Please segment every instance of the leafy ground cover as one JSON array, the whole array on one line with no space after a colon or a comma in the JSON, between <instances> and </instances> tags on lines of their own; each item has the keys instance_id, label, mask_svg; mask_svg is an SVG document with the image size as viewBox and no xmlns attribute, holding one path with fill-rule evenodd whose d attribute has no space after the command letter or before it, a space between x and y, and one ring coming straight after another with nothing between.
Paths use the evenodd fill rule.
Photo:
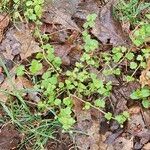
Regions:
<instances>
[{"instance_id":1,"label":"leafy ground cover","mask_svg":"<svg viewBox=\"0 0 150 150\"><path fill-rule=\"evenodd\" d=\"M127 150L138 149L149 150L150 148L150 89L150 36L150 3L146 1L134 0L127 1L123 0L98 1L90 0L85 1L77 0L72 1L66 0L56 0L52 1L36 0L2 0L0 7L0 109L0 149L4 149L8 150L13 149L32 149L39 150L43 149L68 150L70 149L89 150Z\"/></svg>"}]
</instances>

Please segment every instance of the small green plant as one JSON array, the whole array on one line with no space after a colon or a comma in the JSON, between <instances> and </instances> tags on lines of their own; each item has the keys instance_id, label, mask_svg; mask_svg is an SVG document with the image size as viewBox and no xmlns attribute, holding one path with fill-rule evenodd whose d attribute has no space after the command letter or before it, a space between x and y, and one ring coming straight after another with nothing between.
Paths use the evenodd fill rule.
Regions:
<instances>
[{"instance_id":1,"label":"small green plant","mask_svg":"<svg viewBox=\"0 0 150 150\"><path fill-rule=\"evenodd\" d=\"M25 73L25 69L24 65L21 65L16 68L16 72L17 76L23 76Z\"/></svg>"},{"instance_id":2,"label":"small green plant","mask_svg":"<svg viewBox=\"0 0 150 150\"><path fill-rule=\"evenodd\" d=\"M147 42L147 40L150 36L150 24L148 23L141 22L139 26L138 24L139 27L133 31L133 34L131 36L132 41L135 45L139 47L140 46L146 42Z\"/></svg>"},{"instance_id":3,"label":"small green plant","mask_svg":"<svg viewBox=\"0 0 150 150\"><path fill-rule=\"evenodd\" d=\"M150 96L150 89L148 88L140 88L142 89L138 89L135 91L130 95L131 99L136 100L141 100L142 102L143 107L148 108L150 107L150 98L149 100Z\"/></svg>"},{"instance_id":4,"label":"small green plant","mask_svg":"<svg viewBox=\"0 0 150 150\"><path fill-rule=\"evenodd\" d=\"M35 21L41 18L42 14L42 9L44 2L44 0L28 0L25 2L26 8L24 15L30 20Z\"/></svg>"},{"instance_id":5,"label":"small green plant","mask_svg":"<svg viewBox=\"0 0 150 150\"><path fill-rule=\"evenodd\" d=\"M128 21L132 23L132 25L140 23L138 22L142 20L141 19L140 16L143 11L149 8L150 4L150 3L148 3L138 0L131 0L127 1L123 0L119 0L116 7L114 12L115 16L117 16L120 20L124 21Z\"/></svg>"},{"instance_id":6,"label":"small green plant","mask_svg":"<svg viewBox=\"0 0 150 150\"><path fill-rule=\"evenodd\" d=\"M24 1L20 0L2 0L1 4L0 5L0 12L7 12L12 14L12 18L15 20L16 20L19 18L22 22L25 16L26 20L33 21L37 23L38 25L40 22L40 21L42 14L43 10L44 0L22 0Z\"/></svg>"},{"instance_id":7,"label":"small green plant","mask_svg":"<svg viewBox=\"0 0 150 150\"><path fill-rule=\"evenodd\" d=\"M75 63L74 68L65 72L61 71L61 59L55 56L53 46L47 43L47 36L41 36L38 29L36 33L37 37L40 36L39 39L43 40L41 47L44 53L38 53L35 58L31 62L30 66L25 68L23 65L19 66L16 71L17 76L24 75L28 73L33 77L35 84L35 89L39 90L42 94L41 99L38 104L38 108L40 112L51 110L55 116L55 120L59 121L59 122L64 130L70 130L76 121L75 120L73 114L73 99L74 95L80 100L84 103L83 109L86 110L90 109L91 107L96 109L100 111L108 121L112 119L116 120L121 125L129 118L124 115L124 112L115 116L110 112L104 112L106 105L106 101L109 97L112 89L112 85L111 81L106 82L99 78L96 74L91 72L90 68L92 67L97 68L101 66L100 61L101 57L95 54L99 46L99 42L94 39L92 39L89 33L89 29L94 26L94 24L96 17L95 13L87 16L87 21L84 25L84 30L82 35L84 44L83 45L83 53L79 61ZM99 53L102 54L102 59L105 64L109 66L112 62L118 64L127 58L131 60L132 57L134 57L131 52L129 53L125 47L114 47L111 53ZM110 74L120 75L121 71L119 67L115 66L115 67L108 70L103 70L107 75ZM47 64L47 69L40 78L36 77L41 70L45 68L43 64ZM86 101L83 99L89 99L92 101ZM128 56L125 55L128 54Z\"/></svg>"},{"instance_id":8,"label":"small green plant","mask_svg":"<svg viewBox=\"0 0 150 150\"><path fill-rule=\"evenodd\" d=\"M37 60L33 59L31 63L31 67L30 65L29 70L31 73L32 75L33 73L33 75L39 72L42 68L42 63L41 63Z\"/></svg>"}]
</instances>

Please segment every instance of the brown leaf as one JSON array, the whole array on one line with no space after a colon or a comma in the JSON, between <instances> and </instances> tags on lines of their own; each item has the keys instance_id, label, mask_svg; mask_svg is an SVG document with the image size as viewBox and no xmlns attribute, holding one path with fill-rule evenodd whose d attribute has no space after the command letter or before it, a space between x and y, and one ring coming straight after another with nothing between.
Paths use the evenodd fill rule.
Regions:
<instances>
[{"instance_id":1,"label":"brown leaf","mask_svg":"<svg viewBox=\"0 0 150 150\"><path fill-rule=\"evenodd\" d=\"M0 150L7 150L16 149L21 141L21 137L16 129L11 125L5 125L7 126L3 126L0 131Z\"/></svg>"},{"instance_id":2,"label":"brown leaf","mask_svg":"<svg viewBox=\"0 0 150 150\"><path fill-rule=\"evenodd\" d=\"M84 134L77 134L75 138L77 146L84 150L98 150L102 148L100 147L105 147L105 144L101 142L100 143L101 138L99 132L99 123L100 113L98 111L94 110L93 112L90 110L86 111L82 109L83 104L77 97L73 96L74 108L74 112L77 119L77 130L81 131L82 133L86 133L86 135Z\"/></svg>"},{"instance_id":3,"label":"brown leaf","mask_svg":"<svg viewBox=\"0 0 150 150\"><path fill-rule=\"evenodd\" d=\"M145 144L143 148L141 149L144 150L150 150L150 141L149 143Z\"/></svg>"},{"instance_id":4,"label":"brown leaf","mask_svg":"<svg viewBox=\"0 0 150 150\"><path fill-rule=\"evenodd\" d=\"M3 37L3 33L4 29L8 26L9 22L10 19L8 14L4 13L2 14L0 14L0 42L1 42Z\"/></svg>"},{"instance_id":5,"label":"brown leaf","mask_svg":"<svg viewBox=\"0 0 150 150\"><path fill-rule=\"evenodd\" d=\"M117 139L116 140L112 145L109 145L107 150L133 150L133 137L129 138L131 139L127 139L124 137L120 137Z\"/></svg>"},{"instance_id":6,"label":"brown leaf","mask_svg":"<svg viewBox=\"0 0 150 150\"><path fill-rule=\"evenodd\" d=\"M47 6L46 4L45 12L43 16L43 21L46 23L52 24L52 23L56 24L60 24L61 25L66 29L71 29L80 31L80 30L71 18L74 13L76 10L76 5L78 4L79 0L74 1L66 0L59 0L55 1L51 2L53 1L47 1Z\"/></svg>"},{"instance_id":7,"label":"brown leaf","mask_svg":"<svg viewBox=\"0 0 150 150\"><path fill-rule=\"evenodd\" d=\"M101 9L99 13L99 15L97 19L94 27L93 28L92 33L104 44L113 44L115 46L122 45L129 46L130 42L128 36L125 32L123 32L121 25L118 21L114 19L113 14L113 0L111 0L103 7Z\"/></svg>"},{"instance_id":8,"label":"brown leaf","mask_svg":"<svg viewBox=\"0 0 150 150\"><path fill-rule=\"evenodd\" d=\"M19 30L15 30L14 35L15 39L21 44L21 48L20 53L21 59L25 59L32 55L33 54L39 52L43 51L42 50L39 46L39 45L32 36L30 29L25 27L24 25L21 25Z\"/></svg>"},{"instance_id":9,"label":"brown leaf","mask_svg":"<svg viewBox=\"0 0 150 150\"><path fill-rule=\"evenodd\" d=\"M62 61L62 64L68 66L71 64L72 64L80 59L81 53L81 46L77 45L73 45L66 43L62 45L54 45L55 52L56 56L60 57Z\"/></svg>"},{"instance_id":10,"label":"brown leaf","mask_svg":"<svg viewBox=\"0 0 150 150\"><path fill-rule=\"evenodd\" d=\"M143 87L146 85L150 86L150 57L147 62L147 68L146 69L142 71L140 78L140 83L142 84L142 88Z\"/></svg>"},{"instance_id":11,"label":"brown leaf","mask_svg":"<svg viewBox=\"0 0 150 150\"><path fill-rule=\"evenodd\" d=\"M149 130L150 131L147 127L147 123L146 125L147 122L144 121L146 121L144 116L143 115L142 111L139 111L139 108L134 106L129 109L130 115L130 119L128 120L127 131L133 135L139 137L150 138L150 134ZM132 113L133 111L134 110L138 113Z\"/></svg>"}]
</instances>

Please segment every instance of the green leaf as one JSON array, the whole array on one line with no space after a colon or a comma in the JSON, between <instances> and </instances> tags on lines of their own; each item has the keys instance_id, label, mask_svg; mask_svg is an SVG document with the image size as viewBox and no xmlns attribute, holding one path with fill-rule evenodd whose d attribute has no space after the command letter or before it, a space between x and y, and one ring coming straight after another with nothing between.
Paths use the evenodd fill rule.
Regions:
<instances>
[{"instance_id":1,"label":"green leaf","mask_svg":"<svg viewBox=\"0 0 150 150\"><path fill-rule=\"evenodd\" d=\"M105 108L105 101L101 99L98 99L94 101L94 104L96 107Z\"/></svg>"},{"instance_id":2,"label":"green leaf","mask_svg":"<svg viewBox=\"0 0 150 150\"><path fill-rule=\"evenodd\" d=\"M112 113L108 112L103 116L109 121L112 119Z\"/></svg>"},{"instance_id":3,"label":"green leaf","mask_svg":"<svg viewBox=\"0 0 150 150\"><path fill-rule=\"evenodd\" d=\"M149 19L150 19L150 14L146 14L145 16Z\"/></svg>"},{"instance_id":4,"label":"green leaf","mask_svg":"<svg viewBox=\"0 0 150 150\"><path fill-rule=\"evenodd\" d=\"M36 55L36 59L43 59L44 58L43 53L39 53Z\"/></svg>"},{"instance_id":5,"label":"green leaf","mask_svg":"<svg viewBox=\"0 0 150 150\"><path fill-rule=\"evenodd\" d=\"M34 3L31 1L27 1L26 4L26 6L30 6Z\"/></svg>"},{"instance_id":6,"label":"green leaf","mask_svg":"<svg viewBox=\"0 0 150 150\"><path fill-rule=\"evenodd\" d=\"M134 53L130 52L128 53L127 53L125 57L129 60L132 60L134 57Z\"/></svg>"},{"instance_id":7,"label":"green leaf","mask_svg":"<svg viewBox=\"0 0 150 150\"><path fill-rule=\"evenodd\" d=\"M136 59L139 61L143 61L143 56L142 55L138 55Z\"/></svg>"},{"instance_id":8,"label":"green leaf","mask_svg":"<svg viewBox=\"0 0 150 150\"><path fill-rule=\"evenodd\" d=\"M38 61L34 59L33 59L31 63L31 67L30 65L29 69L32 74L34 74L38 73L38 70L39 72L42 68L42 63L41 63Z\"/></svg>"},{"instance_id":9,"label":"green leaf","mask_svg":"<svg viewBox=\"0 0 150 150\"><path fill-rule=\"evenodd\" d=\"M133 42L136 46L141 46L139 45L143 44L143 40L134 39Z\"/></svg>"},{"instance_id":10,"label":"green leaf","mask_svg":"<svg viewBox=\"0 0 150 150\"><path fill-rule=\"evenodd\" d=\"M42 79L46 80L47 79L50 77L51 77L51 72L50 71L46 71L42 76Z\"/></svg>"},{"instance_id":11,"label":"green leaf","mask_svg":"<svg viewBox=\"0 0 150 150\"><path fill-rule=\"evenodd\" d=\"M144 99L145 98L150 96L150 90L145 88L141 89L141 95Z\"/></svg>"},{"instance_id":12,"label":"green leaf","mask_svg":"<svg viewBox=\"0 0 150 150\"><path fill-rule=\"evenodd\" d=\"M61 109L59 114L58 115L58 120L62 125L63 129L67 130L71 128L75 122L75 121L71 116L72 111L70 107L66 107L68 108Z\"/></svg>"},{"instance_id":13,"label":"green leaf","mask_svg":"<svg viewBox=\"0 0 150 150\"><path fill-rule=\"evenodd\" d=\"M131 76L127 75L126 77L125 75L125 79L127 82L131 82L135 80L135 78Z\"/></svg>"},{"instance_id":14,"label":"green leaf","mask_svg":"<svg viewBox=\"0 0 150 150\"><path fill-rule=\"evenodd\" d=\"M115 116L115 120L120 124L122 125L127 119L124 115L120 114L120 115Z\"/></svg>"},{"instance_id":15,"label":"green leaf","mask_svg":"<svg viewBox=\"0 0 150 150\"><path fill-rule=\"evenodd\" d=\"M59 88L63 88L64 87L64 83L63 82L59 82Z\"/></svg>"},{"instance_id":16,"label":"green leaf","mask_svg":"<svg viewBox=\"0 0 150 150\"><path fill-rule=\"evenodd\" d=\"M137 90L133 92L130 96L131 99L136 100L142 98L140 96L141 92L138 88Z\"/></svg>"},{"instance_id":17,"label":"green leaf","mask_svg":"<svg viewBox=\"0 0 150 150\"><path fill-rule=\"evenodd\" d=\"M121 72L120 68L117 68L113 70L113 73L116 75L120 75L121 73Z\"/></svg>"},{"instance_id":18,"label":"green leaf","mask_svg":"<svg viewBox=\"0 0 150 150\"><path fill-rule=\"evenodd\" d=\"M83 108L85 110L89 110L91 108L91 104L89 102L85 102L85 104Z\"/></svg>"},{"instance_id":19,"label":"green leaf","mask_svg":"<svg viewBox=\"0 0 150 150\"><path fill-rule=\"evenodd\" d=\"M53 63L54 66L59 68L62 62L60 58L59 57L55 57L52 63Z\"/></svg>"},{"instance_id":20,"label":"green leaf","mask_svg":"<svg viewBox=\"0 0 150 150\"><path fill-rule=\"evenodd\" d=\"M69 97L67 97L63 99L63 103L67 106L72 106L73 104L73 102L71 98Z\"/></svg>"},{"instance_id":21,"label":"green leaf","mask_svg":"<svg viewBox=\"0 0 150 150\"><path fill-rule=\"evenodd\" d=\"M42 15L42 7L40 5L36 5L34 8L35 13L40 19Z\"/></svg>"},{"instance_id":22,"label":"green leaf","mask_svg":"<svg viewBox=\"0 0 150 150\"><path fill-rule=\"evenodd\" d=\"M137 63L133 62L130 63L130 68L132 69L136 69L137 67Z\"/></svg>"},{"instance_id":23,"label":"green leaf","mask_svg":"<svg viewBox=\"0 0 150 150\"><path fill-rule=\"evenodd\" d=\"M113 54L113 58L114 62L119 62L119 61L123 56L123 54L119 52L115 54Z\"/></svg>"},{"instance_id":24,"label":"green leaf","mask_svg":"<svg viewBox=\"0 0 150 150\"><path fill-rule=\"evenodd\" d=\"M125 111L122 113L124 117L129 118L130 116L129 112Z\"/></svg>"},{"instance_id":25,"label":"green leaf","mask_svg":"<svg viewBox=\"0 0 150 150\"><path fill-rule=\"evenodd\" d=\"M150 106L150 101L148 100L144 100L146 99L142 100L142 104L144 108L149 108Z\"/></svg>"},{"instance_id":26,"label":"green leaf","mask_svg":"<svg viewBox=\"0 0 150 150\"><path fill-rule=\"evenodd\" d=\"M61 100L59 99L55 99L54 103L57 107L58 106L61 104Z\"/></svg>"},{"instance_id":27,"label":"green leaf","mask_svg":"<svg viewBox=\"0 0 150 150\"><path fill-rule=\"evenodd\" d=\"M17 76L23 76L25 72L25 67L22 65L21 65L16 68L16 72Z\"/></svg>"}]
</instances>

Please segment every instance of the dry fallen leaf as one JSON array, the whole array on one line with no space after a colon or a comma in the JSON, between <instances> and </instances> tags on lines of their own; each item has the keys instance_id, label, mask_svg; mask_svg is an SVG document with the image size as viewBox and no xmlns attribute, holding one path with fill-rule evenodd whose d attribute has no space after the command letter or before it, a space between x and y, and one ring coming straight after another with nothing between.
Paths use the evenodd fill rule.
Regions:
<instances>
[{"instance_id":1,"label":"dry fallen leaf","mask_svg":"<svg viewBox=\"0 0 150 150\"><path fill-rule=\"evenodd\" d=\"M144 150L150 150L150 141L149 143L145 144L143 148L141 149Z\"/></svg>"},{"instance_id":2,"label":"dry fallen leaf","mask_svg":"<svg viewBox=\"0 0 150 150\"><path fill-rule=\"evenodd\" d=\"M107 150L133 150L133 137L132 137L129 139L127 139L123 137L118 137L120 138L116 139L114 143L108 146Z\"/></svg>"},{"instance_id":3,"label":"dry fallen leaf","mask_svg":"<svg viewBox=\"0 0 150 150\"><path fill-rule=\"evenodd\" d=\"M0 131L0 150L8 150L15 149L19 146L18 145L21 141L21 136L17 130L15 129L13 125L7 124L7 125L2 127Z\"/></svg>"},{"instance_id":4,"label":"dry fallen leaf","mask_svg":"<svg viewBox=\"0 0 150 150\"><path fill-rule=\"evenodd\" d=\"M143 87L146 85L150 86L150 57L147 62L147 68L143 71L142 72L140 78L140 83L142 84L142 88Z\"/></svg>"},{"instance_id":5,"label":"dry fallen leaf","mask_svg":"<svg viewBox=\"0 0 150 150\"><path fill-rule=\"evenodd\" d=\"M8 26L9 22L10 19L8 14L4 13L2 14L0 14L0 43L2 41L4 29Z\"/></svg>"},{"instance_id":6,"label":"dry fallen leaf","mask_svg":"<svg viewBox=\"0 0 150 150\"><path fill-rule=\"evenodd\" d=\"M65 29L71 29L75 30L80 31L80 30L75 23L71 18L74 13L76 10L76 5L78 4L79 0L74 0L76 1L72 0L73 1L67 0L59 0L55 1L47 1L47 6L46 4L45 12L43 16L43 20L45 23L54 24L58 24L62 25Z\"/></svg>"},{"instance_id":7,"label":"dry fallen leaf","mask_svg":"<svg viewBox=\"0 0 150 150\"><path fill-rule=\"evenodd\" d=\"M93 110L93 113L92 110L88 110L88 111L82 109L83 104L78 98L73 96L74 106L74 112L77 119L77 130L81 131L83 134L77 134L75 138L76 143L78 147L82 150L98 150L103 149L100 147L105 147L107 146L103 143L99 141L103 139L102 138L99 133L100 119L100 114L97 110ZM87 134L84 134L85 132Z\"/></svg>"},{"instance_id":8,"label":"dry fallen leaf","mask_svg":"<svg viewBox=\"0 0 150 150\"><path fill-rule=\"evenodd\" d=\"M30 29L25 27L24 25L21 25L20 29L15 31L14 34L14 36L19 43L21 44L21 48L20 53L21 59L25 59L29 57L30 56L35 53L40 52L42 51L37 42L35 42L35 40L32 35Z\"/></svg>"},{"instance_id":9,"label":"dry fallen leaf","mask_svg":"<svg viewBox=\"0 0 150 150\"><path fill-rule=\"evenodd\" d=\"M113 44L114 46L123 45L129 46L130 42L128 36L125 32L123 32L121 25L119 22L120 21L115 20L113 16L113 10L114 2L115 1L111 0L103 7L102 7L100 11L94 27L93 28L92 32L102 43L107 44Z\"/></svg>"}]
</instances>

